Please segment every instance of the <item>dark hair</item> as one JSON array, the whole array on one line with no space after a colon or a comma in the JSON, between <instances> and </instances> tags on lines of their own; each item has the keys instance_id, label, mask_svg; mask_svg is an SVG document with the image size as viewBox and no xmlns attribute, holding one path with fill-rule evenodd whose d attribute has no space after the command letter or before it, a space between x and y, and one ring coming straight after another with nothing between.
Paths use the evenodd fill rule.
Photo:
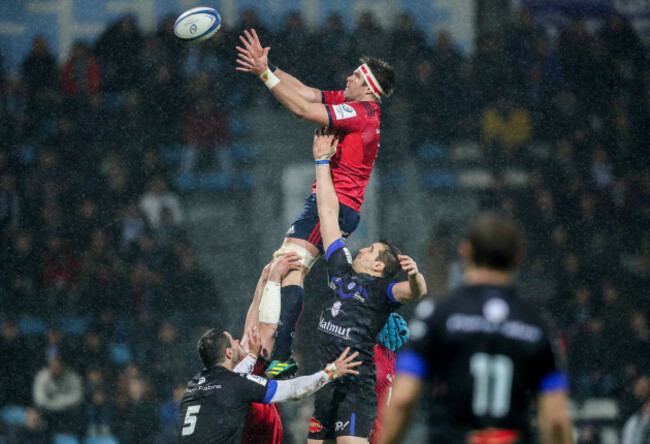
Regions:
<instances>
[{"instance_id":1,"label":"dark hair","mask_svg":"<svg viewBox=\"0 0 650 444\"><path fill-rule=\"evenodd\" d=\"M231 346L230 340L222 329L212 328L205 333L200 339L197 344L197 351L201 362L206 369L212 368L225 360L225 352L226 348Z\"/></svg>"},{"instance_id":2,"label":"dark hair","mask_svg":"<svg viewBox=\"0 0 650 444\"><path fill-rule=\"evenodd\" d=\"M479 215L471 222L467 239L473 248L473 262L478 267L506 271L516 266L524 250L524 235L517 222L511 218L490 212Z\"/></svg>"},{"instance_id":3,"label":"dark hair","mask_svg":"<svg viewBox=\"0 0 650 444\"><path fill-rule=\"evenodd\" d=\"M365 56L360 58L360 62L363 64L367 64L374 76L384 92L384 96L388 97L393 93L395 78L395 71L386 61Z\"/></svg>"},{"instance_id":4,"label":"dark hair","mask_svg":"<svg viewBox=\"0 0 650 444\"><path fill-rule=\"evenodd\" d=\"M385 265L382 275L383 278L389 279L393 278L400 270L400 263L398 257L399 254L401 254L400 250L398 249L389 242L383 239L378 242L384 246L384 250L380 251L378 255L377 259Z\"/></svg>"}]
</instances>

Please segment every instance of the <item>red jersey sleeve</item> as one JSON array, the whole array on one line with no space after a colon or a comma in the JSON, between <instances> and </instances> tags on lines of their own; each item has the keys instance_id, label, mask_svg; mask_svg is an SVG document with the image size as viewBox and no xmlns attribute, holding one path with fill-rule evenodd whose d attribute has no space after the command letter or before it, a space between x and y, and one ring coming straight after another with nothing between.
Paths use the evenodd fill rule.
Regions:
<instances>
[{"instance_id":1,"label":"red jersey sleeve","mask_svg":"<svg viewBox=\"0 0 650 444\"><path fill-rule=\"evenodd\" d=\"M368 118L368 111L362 102L348 102L346 103L331 105L326 105L329 119L329 126L334 129L342 130L346 132L361 132L366 126Z\"/></svg>"},{"instance_id":2,"label":"red jersey sleeve","mask_svg":"<svg viewBox=\"0 0 650 444\"><path fill-rule=\"evenodd\" d=\"M322 97L322 103L328 105L341 104L345 102L344 91L321 91Z\"/></svg>"}]
</instances>

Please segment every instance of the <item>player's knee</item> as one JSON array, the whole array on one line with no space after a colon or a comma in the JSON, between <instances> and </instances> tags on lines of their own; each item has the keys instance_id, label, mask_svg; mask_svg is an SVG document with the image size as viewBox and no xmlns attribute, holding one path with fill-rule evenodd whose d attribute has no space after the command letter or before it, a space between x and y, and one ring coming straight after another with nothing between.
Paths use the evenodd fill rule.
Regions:
<instances>
[{"instance_id":1,"label":"player's knee","mask_svg":"<svg viewBox=\"0 0 650 444\"><path fill-rule=\"evenodd\" d=\"M301 263L303 266L304 274L305 276L318 258L318 254L315 255L306 248L297 244L290 242L284 242L280 249L276 250L273 254L274 259L283 255L293 252L297 253L301 258Z\"/></svg>"}]
</instances>

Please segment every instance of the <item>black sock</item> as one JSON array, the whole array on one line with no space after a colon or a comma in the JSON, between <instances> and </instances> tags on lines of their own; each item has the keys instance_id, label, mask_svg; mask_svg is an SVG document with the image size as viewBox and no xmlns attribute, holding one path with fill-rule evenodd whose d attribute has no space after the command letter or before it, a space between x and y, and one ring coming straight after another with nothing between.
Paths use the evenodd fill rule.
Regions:
<instances>
[{"instance_id":1,"label":"black sock","mask_svg":"<svg viewBox=\"0 0 650 444\"><path fill-rule=\"evenodd\" d=\"M304 290L301 286L295 285L281 287L281 310L280 319L276 333L275 343L271 359L273 360L286 361L291 355L294 335L304 304Z\"/></svg>"}]
</instances>

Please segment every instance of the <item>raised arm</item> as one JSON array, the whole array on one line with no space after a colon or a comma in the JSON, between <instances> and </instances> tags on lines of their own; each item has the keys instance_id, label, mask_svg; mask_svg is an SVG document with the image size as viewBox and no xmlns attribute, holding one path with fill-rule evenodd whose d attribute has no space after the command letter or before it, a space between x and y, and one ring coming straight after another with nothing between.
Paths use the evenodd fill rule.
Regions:
<instances>
[{"instance_id":1,"label":"raised arm","mask_svg":"<svg viewBox=\"0 0 650 444\"><path fill-rule=\"evenodd\" d=\"M305 85L295 77L273 65L267 61L268 68L283 82L294 89L302 97L309 102L316 103L322 103L322 95L320 90ZM258 56L263 56L264 49L254 28L250 31L244 30L245 36L239 36L244 48L237 47L238 51L243 52L249 51Z\"/></svg>"},{"instance_id":2,"label":"raised arm","mask_svg":"<svg viewBox=\"0 0 650 444\"><path fill-rule=\"evenodd\" d=\"M314 136L313 153L316 166L316 194L320 226L324 250L326 251L331 244L342 236L338 222L339 212L339 201L332 181L329 163L329 159L335 152L339 140L332 134L325 134L321 131L317 130Z\"/></svg>"},{"instance_id":3,"label":"raised arm","mask_svg":"<svg viewBox=\"0 0 650 444\"><path fill-rule=\"evenodd\" d=\"M398 257L402 270L408 274L408 281L397 283L393 288L393 296L395 300L402 303L418 299L426 295L427 291L426 282L423 275L419 271L416 263L413 259L406 255L398 255Z\"/></svg>"},{"instance_id":4,"label":"raised arm","mask_svg":"<svg viewBox=\"0 0 650 444\"><path fill-rule=\"evenodd\" d=\"M237 46L238 56L237 62L239 65L236 69L243 72L248 72L259 77L280 103L298 117L326 127L329 123L329 117L326 106L321 103L321 94L319 90L305 86L296 78L286 73L280 72L279 76L268 67L268 55L270 47L262 48L256 35L245 31L246 38L240 37L244 47Z\"/></svg>"}]
</instances>

